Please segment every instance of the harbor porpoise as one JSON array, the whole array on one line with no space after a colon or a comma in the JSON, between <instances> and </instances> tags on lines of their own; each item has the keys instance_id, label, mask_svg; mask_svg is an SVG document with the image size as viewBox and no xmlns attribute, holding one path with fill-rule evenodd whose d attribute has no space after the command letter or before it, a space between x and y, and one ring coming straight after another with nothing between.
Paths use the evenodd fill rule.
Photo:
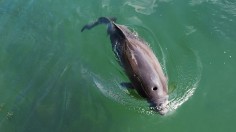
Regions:
<instances>
[{"instance_id":1,"label":"harbor porpoise","mask_svg":"<svg viewBox=\"0 0 236 132\"><path fill-rule=\"evenodd\" d=\"M85 25L81 30L82 33L86 29L90 29L96 26L96 25L103 24L107 25L107 32L110 37L111 42L113 50L116 56L119 60L120 64L124 69L131 82L132 85L142 97L146 98L150 105L156 111L162 115L166 114L168 111L167 104L168 106L168 90L167 79L157 58L152 50L144 40L140 38L134 33L129 30L126 26L117 24L115 22L116 18L99 17L95 22Z\"/></svg>"}]
</instances>

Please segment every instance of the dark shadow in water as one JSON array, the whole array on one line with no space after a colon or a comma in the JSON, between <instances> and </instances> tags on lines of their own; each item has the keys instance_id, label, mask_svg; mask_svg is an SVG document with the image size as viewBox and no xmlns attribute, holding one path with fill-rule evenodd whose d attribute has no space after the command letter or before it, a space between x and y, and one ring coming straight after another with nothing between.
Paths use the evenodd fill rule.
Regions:
<instances>
[{"instance_id":1,"label":"dark shadow in water","mask_svg":"<svg viewBox=\"0 0 236 132\"><path fill-rule=\"evenodd\" d=\"M123 82L119 84L122 86L122 87L127 89L129 94L135 98L140 100L144 100L144 98L139 95L133 86L132 83L128 82Z\"/></svg>"},{"instance_id":2,"label":"dark shadow in water","mask_svg":"<svg viewBox=\"0 0 236 132\"><path fill-rule=\"evenodd\" d=\"M131 84L133 83L127 82L123 82L119 84L121 85L121 86L128 89L134 89L133 85Z\"/></svg>"}]
</instances>

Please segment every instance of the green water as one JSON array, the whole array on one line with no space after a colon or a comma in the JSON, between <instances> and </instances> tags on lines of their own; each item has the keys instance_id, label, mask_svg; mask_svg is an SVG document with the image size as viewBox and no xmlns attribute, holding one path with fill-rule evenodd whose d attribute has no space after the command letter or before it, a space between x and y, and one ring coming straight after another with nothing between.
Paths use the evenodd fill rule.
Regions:
<instances>
[{"instance_id":1,"label":"green water","mask_svg":"<svg viewBox=\"0 0 236 132\"><path fill-rule=\"evenodd\" d=\"M0 132L76 132L80 131L99 132L141 132L145 131L168 132L235 132L236 106L235 100L236 88L235 80L236 76L236 42L236 2L232 0L131 0L98 0L94 1L76 0L0 0ZM81 33L80 30L83 25L96 19L101 16L114 16L118 19L117 23L125 25L136 32L149 43L159 59L169 80L170 112L165 116L161 116L149 110L147 102L141 98L133 91L122 87L120 83L129 81L116 60L111 48L110 40L107 36L105 26L98 26L92 30Z\"/></svg>"}]
</instances>

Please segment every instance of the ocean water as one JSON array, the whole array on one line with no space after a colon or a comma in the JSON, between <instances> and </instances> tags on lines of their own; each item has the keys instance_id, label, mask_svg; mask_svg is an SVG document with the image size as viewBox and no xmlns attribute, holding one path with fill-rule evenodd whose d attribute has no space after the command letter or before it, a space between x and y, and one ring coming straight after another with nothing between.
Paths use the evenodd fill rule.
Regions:
<instances>
[{"instance_id":1,"label":"ocean water","mask_svg":"<svg viewBox=\"0 0 236 132\"><path fill-rule=\"evenodd\" d=\"M84 132L134 132L152 131L161 132L236 132L235 124L236 120L236 103L234 103L236 92L235 80L236 76L236 2L232 0L121 0L98 0L94 1L76 0L37 0L0 0L0 132ZM80 28L102 16L116 17L118 23L126 26L149 44L158 58L168 79L170 101L169 108L170 112L162 117L148 108L148 103L133 90L122 87L120 83L129 81L123 70L119 65L111 47L110 41L106 31L106 26L102 25L81 33Z\"/></svg>"}]
</instances>

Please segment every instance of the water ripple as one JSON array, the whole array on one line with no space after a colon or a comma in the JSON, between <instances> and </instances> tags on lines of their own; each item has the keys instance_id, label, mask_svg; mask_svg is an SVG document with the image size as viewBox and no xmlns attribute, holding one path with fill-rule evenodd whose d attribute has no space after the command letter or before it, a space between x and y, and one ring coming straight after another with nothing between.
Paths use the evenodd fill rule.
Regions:
<instances>
[{"instance_id":1,"label":"water ripple","mask_svg":"<svg viewBox=\"0 0 236 132\"><path fill-rule=\"evenodd\" d=\"M129 0L123 4L126 5L130 6L134 8L136 12L146 15L150 15L155 12L155 8L157 7L156 0Z\"/></svg>"}]
</instances>

